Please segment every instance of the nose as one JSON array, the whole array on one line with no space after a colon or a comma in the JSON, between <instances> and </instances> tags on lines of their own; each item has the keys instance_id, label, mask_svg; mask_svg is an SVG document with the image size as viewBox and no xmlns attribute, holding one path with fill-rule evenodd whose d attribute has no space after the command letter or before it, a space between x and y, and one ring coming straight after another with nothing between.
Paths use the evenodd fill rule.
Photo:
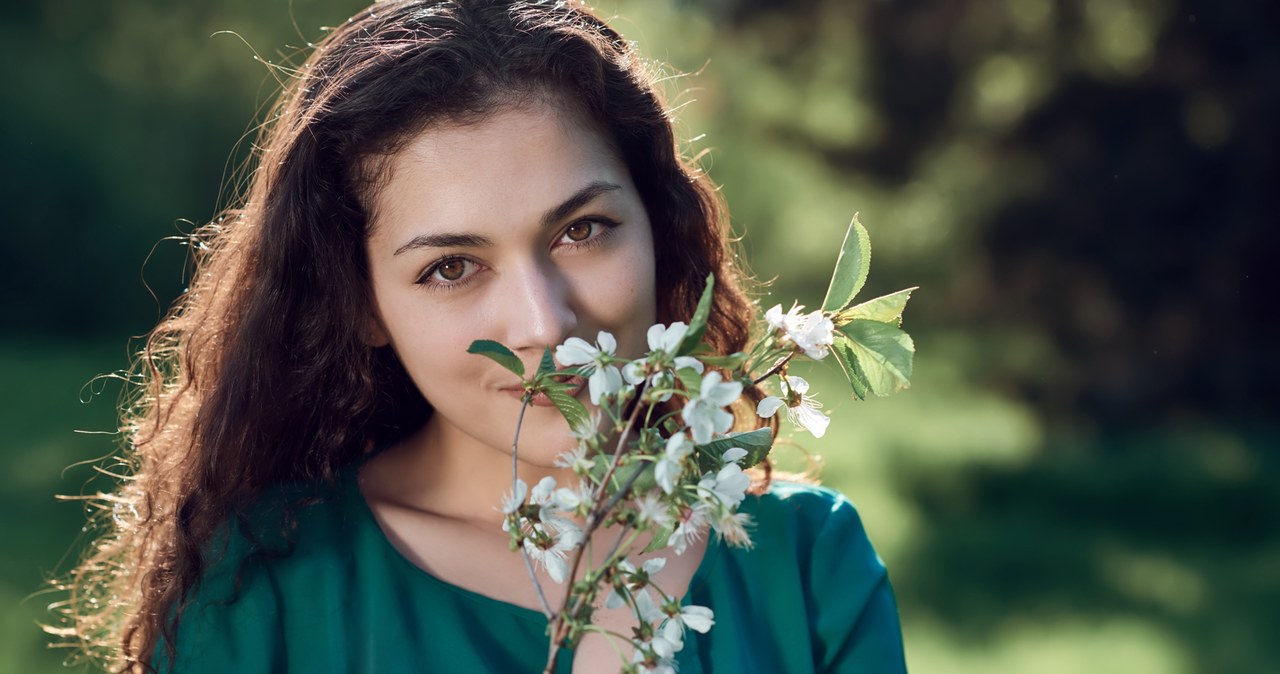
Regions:
<instances>
[{"instance_id":1,"label":"nose","mask_svg":"<svg viewBox=\"0 0 1280 674\"><path fill-rule=\"evenodd\" d=\"M518 352L523 350L534 351L539 358L544 347L554 347L564 341L577 326L577 315L572 305L572 289L568 280L549 260L531 261L514 273L513 283L509 285L504 313L508 316L507 345Z\"/></svg>"}]
</instances>

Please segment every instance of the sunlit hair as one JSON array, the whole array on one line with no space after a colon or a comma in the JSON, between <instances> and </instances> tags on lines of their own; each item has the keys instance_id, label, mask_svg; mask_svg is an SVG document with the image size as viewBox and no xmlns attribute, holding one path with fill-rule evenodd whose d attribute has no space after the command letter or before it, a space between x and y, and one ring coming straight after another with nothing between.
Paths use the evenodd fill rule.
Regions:
<instances>
[{"instance_id":1,"label":"sunlit hair","mask_svg":"<svg viewBox=\"0 0 1280 674\"><path fill-rule=\"evenodd\" d=\"M653 225L660 321L689 320L709 272L716 274L715 297L707 338L718 352L731 353L745 346L751 310L728 252L726 215L715 187L681 152L652 73L623 39L585 8L573 2L447 1L381 1L330 32L288 83L262 132L250 187L244 201L195 234L196 263L189 290L150 335L136 367L138 382L123 410L124 460L129 475L113 494L100 495L102 535L66 583L65 626L54 631L119 671L149 670L159 642L172 648L183 601L209 564L212 535L271 486L294 481L326 482L374 447L393 442L419 427L431 412L389 348L366 345L372 301L365 249L369 195L377 186L379 160L432 123L479 123L504 107L534 100L560 100L599 128L625 160ZM753 415L739 414L743 425L760 424Z\"/></svg>"}]
</instances>

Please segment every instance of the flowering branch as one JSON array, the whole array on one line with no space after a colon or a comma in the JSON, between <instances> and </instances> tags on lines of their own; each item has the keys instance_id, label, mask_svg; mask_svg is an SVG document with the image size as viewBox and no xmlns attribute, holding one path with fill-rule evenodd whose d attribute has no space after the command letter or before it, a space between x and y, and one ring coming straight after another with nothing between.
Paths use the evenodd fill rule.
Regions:
<instances>
[{"instance_id":1,"label":"flowering branch","mask_svg":"<svg viewBox=\"0 0 1280 674\"><path fill-rule=\"evenodd\" d=\"M536 373L526 379L523 362L505 346L485 339L473 343L468 351L490 358L521 378L525 392L512 446L512 491L503 499L503 527L521 553L548 622L547 674L553 671L558 653L592 631L631 641L632 656L622 667L627 674L671 673L687 629L706 633L715 623L709 607L683 606L651 581L668 557L654 555L637 568L630 560L633 555L668 550L678 556L712 530L731 545L750 546L750 517L737 511L752 480L743 470L767 460L773 439L770 427L734 432L735 417L730 410L747 389L777 380L778 395L761 398L755 411L762 420L785 408L790 421L820 438L830 423L804 379L786 373L796 358L822 360L833 353L856 398L894 393L909 386L915 344L900 328L901 315L914 287L854 305L853 300L865 282L870 256L869 236L855 217L846 236L821 310L805 313L799 304L784 313L780 304L764 312L764 325L745 353L719 354L703 342L713 299L714 278L710 276L690 321L653 325L646 334L649 352L634 361L618 356L615 336L600 331L594 344L575 336L545 353ZM535 395L544 394L568 422L578 443L555 460L577 476L578 485L560 486L548 475L531 489L518 477L518 439L526 407ZM597 596L608 589L606 608L628 608L637 620L633 636L627 637L591 624ZM617 536L600 565L582 570L588 544L601 527L617 528ZM569 583L558 610L551 609L535 571L538 564L555 583ZM576 396L583 386L563 381L566 377L585 378L594 414ZM654 415L657 405L670 402L662 414ZM602 413L612 421L601 431ZM602 448L612 440L611 454Z\"/></svg>"}]
</instances>

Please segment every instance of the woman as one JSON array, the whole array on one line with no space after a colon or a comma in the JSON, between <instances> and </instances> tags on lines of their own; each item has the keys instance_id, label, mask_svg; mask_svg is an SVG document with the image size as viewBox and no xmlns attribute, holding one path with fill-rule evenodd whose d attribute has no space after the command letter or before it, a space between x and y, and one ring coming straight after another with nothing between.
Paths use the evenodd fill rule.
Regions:
<instances>
[{"instance_id":1,"label":"woman","mask_svg":"<svg viewBox=\"0 0 1280 674\"><path fill-rule=\"evenodd\" d=\"M71 581L70 632L84 644L104 646L115 666L126 671L541 671L547 628L519 556L509 552L497 505L510 483L510 449L522 392L508 373L464 351L474 338L507 343L532 369L545 349L573 336L617 335L619 355L640 355L649 324L690 319L709 272L718 278L706 340L721 354L742 348L752 313L726 251L725 214L712 184L680 156L665 107L629 44L574 2L517 3L506 0L380 2L331 32L286 89L265 134L251 188L242 206L207 226L192 288L151 336L142 361L146 382L126 412L132 475L110 499L109 531ZM767 482L742 506L757 522L754 551L723 549L719 541L698 540L663 569L663 590L714 609L717 625L707 636L689 640L676 659L682 671L895 671L903 669L897 614L884 572L850 504L829 490ZM552 407L534 404L521 426L520 475L530 485L545 475L573 479L554 459L575 441ZM619 645L594 634L560 657L560 672L619 671ZM596 619L625 631L629 616L600 611ZM738 416L744 428L761 424L748 408Z\"/></svg>"}]
</instances>

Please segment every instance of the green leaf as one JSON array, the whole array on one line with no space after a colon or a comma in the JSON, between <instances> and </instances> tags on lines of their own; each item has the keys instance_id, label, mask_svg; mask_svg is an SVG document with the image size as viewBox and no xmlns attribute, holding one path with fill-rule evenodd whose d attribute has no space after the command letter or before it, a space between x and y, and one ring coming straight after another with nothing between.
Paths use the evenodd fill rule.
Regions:
<instances>
[{"instance_id":1,"label":"green leaf","mask_svg":"<svg viewBox=\"0 0 1280 674\"><path fill-rule=\"evenodd\" d=\"M826 312L836 312L847 306L862 288L868 275L871 249L868 231L860 224L856 213L847 231L822 308Z\"/></svg>"},{"instance_id":2,"label":"green leaf","mask_svg":"<svg viewBox=\"0 0 1280 674\"><path fill-rule=\"evenodd\" d=\"M880 397L909 388L915 344L907 334L892 324L866 319L856 319L838 330L848 337L848 345L853 357L851 362L856 372L862 375L869 390Z\"/></svg>"},{"instance_id":3,"label":"green leaf","mask_svg":"<svg viewBox=\"0 0 1280 674\"><path fill-rule=\"evenodd\" d=\"M690 322L689 327L677 350L675 355L686 355L692 352L701 341L706 329L712 301L714 282L714 274L709 274L703 291Z\"/></svg>"},{"instance_id":4,"label":"green leaf","mask_svg":"<svg viewBox=\"0 0 1280 674\"><path fill-rule=\"evenodd\" d=\"M702 375L692 368L680 368L675 371L676 376L686 390L689 397L696 396L700 391L702 379Z\"/></svg>"},{"instance_id":5,"label":"green leaf","mask_svg":"<svg viewBox=\"0 0 1280 674\"><path fill-rule=\"evenodd\" d=\"M832 346L832 350L853 391L854 397L860 400L865 400L869 391L869 385L865 377L857 367L857 360L850 339L838 331L834 336L834 342Z\"/></svg>"},{"instance_id":6,"label":"green leaf","mask_svg":"<svg viewBox=\"0 0 1280 674\"><path fill-rule=\"evenodd\" d=\"M569 424L570 428L579 433L590 428L592 419L585 406L576 398L569 394L568 390L578 388L575 386L564 384L554 384L545 386L541 389Z\"/></svg>"},{"instance_id":7,"label":"green leaf","mask_svg":"<svg viewBox=\"0 0 1280 674\"><path fill-rule=\"evenodd\" d=\"M523 362L509 349L496 341L488 340L477 340L472 342L467 351L470 353L485 356L522 378L525 372Z\"/></svg>"},{"instance_id":8,"label":"green leaf","mask_svg":"<svg viewBox=\"0 0 1280 674\"><path fill-rule=\"evenodd\" d=\"M613 457L602 454L597 454L591 458L592 466L588 471L588 475L595 484L599 484L603 480L611 465ZM610 490L617 488L616 479L616 475L611 478L612 484L607 488Z\"/></svg>"},{"instance_id":9,"label":"green leaf","mask_svg":"<svg viewBox=\"0 0 1280 674\"><path fill-rule=\"evenodd\" d=\"M711 355L707 356L698 356L698 359L705 364L710 366L727 370L734 370L741 366L746 360L746 354L739 352L722 356Z\"/></svg>"},{"instance_id":10,"label":"green leaf","mask_svg":"<svg viewBox=\"0 0 1280 674\"><path fill-rule=\"evenodd\" d=\"M556 367L551 349L548 347L544 347L544 353L542 356L537 373L538 376L549 374L556 371Z\"/></svg>"},{"instance_id":11,"label":"green leaf","mask_svg":"<svg viewBox=\"0 0 1280 674\"><path fill-rule=\"evenodd\" d=\"M632 496L641 494L658 486L655 477L655 464L648 462L636 464L621 482L624 485L634 471L640 471L631 487L630 493ZM620 470L617 472L624 472Z\"/></svg>"},{"instance_id":12,"label":"green leaf","mask_svg":"<svg viewBox=\"0 0 1280 674\"><path fill-rule=\"evenodd\" d=\"M643 551L642 554L654 552L665 548L670 537L674 532L675 525L669 526L654 530L653 538Z\"/></svg>"},{"instance_id":13,"label":"green leaf","mask_svg":"<svg viewBox=\"0 0 1280 674\"><path fill-rule=\"evenodd\" d=\"M841 311L833 317L833 321L836 326L842 326L856 319L867 319L892 324L896 326L900 326L905 306L916 286L866 301Z\"/></svg>"},{"instance_id":14,"label":"green leaf","mask_svg":"<svg viewBox=\"0 0 1280 674\"><path fill-rule=\"evenodd\" d=\"M773 434L771 428L763 428L750 431L731 433L723 437L695 447L695 455L699 468L703 473L719 471L723 463L721 459L724 452L733 447L739 447L747 451L747 456L738 463L745 468L759 464L766 458L773 442Z\"/></svg>"}]
</instances>

